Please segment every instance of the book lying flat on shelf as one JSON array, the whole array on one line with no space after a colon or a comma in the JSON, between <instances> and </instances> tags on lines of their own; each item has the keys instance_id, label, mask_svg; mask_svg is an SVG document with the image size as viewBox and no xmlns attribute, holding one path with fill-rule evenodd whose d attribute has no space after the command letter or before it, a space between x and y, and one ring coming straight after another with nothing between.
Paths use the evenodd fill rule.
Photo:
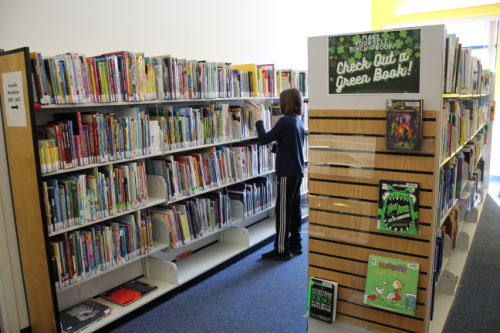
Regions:
<instances>
[{"instance_id":1,"label":"book lying flat on shelf","mask_svg":"<svg viewBox=\"0 0 500 333\"><path fill-rule=\"evenodd\" d=\"M414 315L416 303L419 273L419 263L415 263L396 259L383 257L374 255L369 255L364 298L364 303L376 307L408 315Z\"/></svg>"},{"instance_id":2,"label":"book lying flat on shelf","mask_svg":"<svg viewBox=\"0 0 500 333\"><path fill-rule=\"evenodd\" d=\"M317 319L329 323L335 322L338 288L338 284L339 283L311 276L309 279L308 290L307 315L308 317Z\"/></svg>"},{"instance_id":3,"label":"book lying flat on shelf","mask_svg":"<svg viewBox=\"0 0 500 333\"><path fill-rule=\"evenodd\" d=\"M387 119L387 124L386 143L387 149L395 150L416 151L421 150L422 140L422 120L423 100L397 100L389 99L386 101Z\"/></svg>"},{"instance_id":4,"label":"book lying flat on shelf","mask_svg":"<svg viewBox=\"0 0 500 333\"><path fill-rule=\"evenodd\" d=\"M60 321L62 332L69 333L75 332L81 328L90 324L111 313L111 309L107 306L92 300L88 299L65 310L60 313Z\"/></svg>"},{"instance_id":5,"label":"book lying flat on shelf","mask_svg":"<svg viewBox=\"0 0 500 333\"><path fill-rule=\"evenodd\" d=\"M419 198L420 184L416 183L400 182L396 181L380 180L379 185L378 211L377 222L377 228L380 230L399 234L410 235L417 235L417 225L419 205Z\"/></svg>"},{"instance_id":6,"label":"book lying flat on shelf","mask_svg":"<svg viewBox=\"0 0 500 333\"><path fill-rule=\"evenodd\" d=\"M104 299L123 306L127 306L143 297L152 292L158 288L157 286L145 283L137 280L133 280L111 289L100 295Z\"/></svg>"}]
</instances>

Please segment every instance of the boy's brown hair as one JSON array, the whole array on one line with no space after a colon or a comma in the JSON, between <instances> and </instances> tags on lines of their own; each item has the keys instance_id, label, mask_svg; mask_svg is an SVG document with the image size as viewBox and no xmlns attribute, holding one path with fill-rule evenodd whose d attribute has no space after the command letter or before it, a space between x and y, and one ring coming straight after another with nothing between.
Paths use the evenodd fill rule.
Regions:
<instances>
[{"instance_id":1,"label":"boy's brown hair","mask_svg":"<svg viewBox=\"0 0 500 333\"><path fill-rule=\"evenodd\" d=\"M281 92L280 97L280 110L283 115L302 115L302 98L301 94L299 90L295 88L291 88Z\"/></svg>"}]
</instances>

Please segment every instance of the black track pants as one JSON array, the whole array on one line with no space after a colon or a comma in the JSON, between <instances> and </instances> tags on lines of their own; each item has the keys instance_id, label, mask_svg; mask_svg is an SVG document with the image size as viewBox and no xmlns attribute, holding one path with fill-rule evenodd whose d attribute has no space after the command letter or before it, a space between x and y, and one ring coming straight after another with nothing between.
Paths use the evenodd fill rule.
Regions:
<instances>
[{"instance_id":1,"label":"black track pants","mask_svg":"<svg viewBox=\"0 0 500 333\"><path fill-rule=\"evenodd\" d=\"M275 249L280 253L289 252L290 247L299 246L301 241L300 234L301 225L300 202L300 189L302 181L302 177L278 177L277 186L276 219L276 232Z\"/></svg>"}]
</instances>

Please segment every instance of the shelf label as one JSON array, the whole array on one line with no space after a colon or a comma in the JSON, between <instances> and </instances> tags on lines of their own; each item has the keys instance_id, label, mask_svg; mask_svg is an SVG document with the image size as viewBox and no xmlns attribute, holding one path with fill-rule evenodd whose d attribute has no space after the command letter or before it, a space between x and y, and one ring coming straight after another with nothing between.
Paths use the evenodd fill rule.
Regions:
<instances>
[{"instance_id":1,"label":"shelf label","mask_svg":"<svg viewBox=\"0 0 500 333\"><path fill-rule=\"evenodd\" d=\"M419 93L420 71L420 47L421 29L405 29L394 31L388 31L360 34L332 36L328 37L329 87L329 93L334 95L343 94L403 93Z\"/></svg>"},{"instance_id":2,"label":"shelf label","mask_svg":"<svg viewBox=\"0 0 500 333\"><path fill-rule=\"evenodd\" d=\"M21 70L15 72L3 73L2 75L3 89L5 101L5 110L7 121L7 126L12 127L27 127L26 112L25 110L22 74Z\"/></svg>"}]
</instances>

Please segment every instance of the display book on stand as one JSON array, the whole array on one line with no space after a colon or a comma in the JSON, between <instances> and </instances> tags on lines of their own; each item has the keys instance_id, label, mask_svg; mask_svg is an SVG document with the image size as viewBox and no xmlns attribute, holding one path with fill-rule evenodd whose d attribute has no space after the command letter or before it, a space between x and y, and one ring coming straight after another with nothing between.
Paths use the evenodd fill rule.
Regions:
<instances>
[{"instance_id":1,"label":"display book on stand","mask_svg":"<svg viewBox=\"0 0 500 333\"><path fill-rule=\"evenodd\" d=\"M231 64L220 63L211 67L203 62L189 66L183 61L166 56L156 60L125 51L89 59L73 53L45 59L38 53L31 53L32 81L35 101L41 104L68 104L89 103L100 112L82 112L72 109L67 113L56 112L52 119L42 115L37 126L45 210L51 250L53 279L57 290L63 292L96 276L167 249L177 250L200 239L226 229L238 219L244 219L265 211L272 206L272 187L266 175L274 171L274 159L269 148L250 142L256 136L252 114L242 103L210 105L210 99L241 97L274 97L278 95L277 86L297 86L305 94L307 72L302 72L297 80L285 70L276 75L273 67L266 70L269 75L257 76L262 70L255 72L255 77L266 79L255 86L242 84L244 78L254 74L252 65L247 74L231 69ZM100 302L105 308L104 296L115 295L117 290L132 283L143 283L149 286L148 292L135 295L132 302L120 299L102 311L105 315L92 317L97 321L110 316L118 303L130 307L143 297L160 289L145 276L139 281L133 280L111 288L100 298L68 300L62 301L63 311L74 313L93 302ZM270 128L272 120L269 108L257 104L263 111L266 128ZM147 105L181 98L189 105ZM105 110L114 102L120 108L115 114ZM201 107L191 107L198 99L209 99ZM143 102L142 106L127 108L132 101ZM236 198L233 193L242 190L245 195ZM64 331L78 330L74 326L65 326ZM280 77L292 79L284 84ZM84 326L91 324L90 316ZM171 289L179 282L172 281Z\"/></svg>"}]
</instances>

